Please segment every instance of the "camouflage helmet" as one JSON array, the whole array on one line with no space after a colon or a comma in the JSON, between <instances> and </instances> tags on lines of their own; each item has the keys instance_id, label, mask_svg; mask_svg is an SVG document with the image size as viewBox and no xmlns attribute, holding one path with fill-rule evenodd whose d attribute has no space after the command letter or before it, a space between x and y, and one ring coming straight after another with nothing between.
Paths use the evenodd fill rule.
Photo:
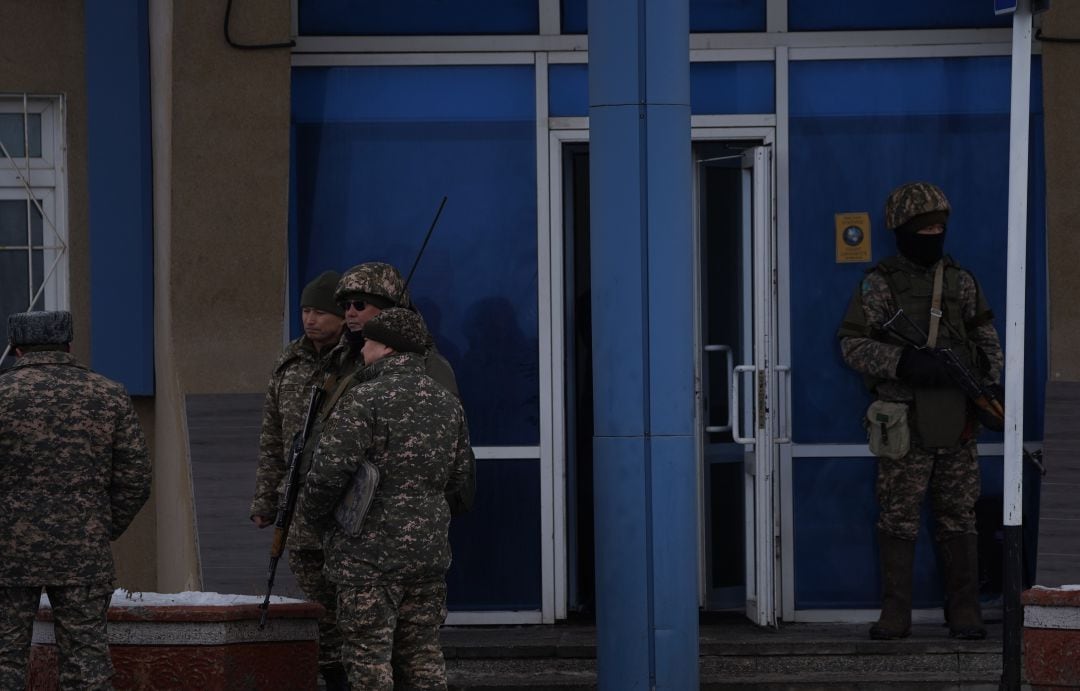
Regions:
<instances>
[{"instance_id":1,"label":"camouflage helmet","mask_svg":"<svg viewBox=\"0 0 1080 691\"><path fill-rule=\"evenodd\" d=\"M397 307L383 310L365 324L363 332L366 339L381 343L399 352L409 352L423 354L427 351L430 336L422 318L416 312Z\"/></svg>"},{"instance_id":2,"label":"camouflage helmet","mask_svg":"<svg viewBox=\"0 0 1080 691\"><path fill-rule=\"evenodd\" d=\"M372 302L383 309L394 306L408 308L413 307L408 290L400 273L394 266L381 262L367 262L352 267L345 272L338 283L334 296L335 301L340 302L348 298L361 297L368 299L375 298Z\"/></svg>"},{"instance_id":3,"label":"camouflage helmet","mask_svg":"<svg viewBox=\"0 0 1080 691\"><path fill-rule=\"evenodd\" d=\"M898 187L889 194L885 206L885 225L891 230L898 232L914 231L938 223L944 224L951 209L950 205L943 191L936 185L926 182L911 182Z\"/></svg>"}]
</instances>

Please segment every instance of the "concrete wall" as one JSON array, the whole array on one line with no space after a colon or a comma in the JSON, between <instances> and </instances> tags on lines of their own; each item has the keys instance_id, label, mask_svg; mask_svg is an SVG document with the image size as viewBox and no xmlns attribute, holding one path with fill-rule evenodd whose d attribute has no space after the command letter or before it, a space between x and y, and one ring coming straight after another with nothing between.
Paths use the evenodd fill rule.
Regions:
<instances>
[{"instance_id":1,"label":"concrete wall","mask_svg":"<svg viewBox=\"0 0 1080 691\"><path fill-rule=\"evenodd\" d=\"M150 0L152 117L154 138L155 309L157 558L158 590L170 592L201 587L184 399L192 393L261 393L282 343L287 234L290 50L239 50L227 45L222 28L224 4L216 0ZM290 36L289 1L259 2L244 0L233 4L232 39L243 44L283 42ZM251 449L253 483L257 449Z\"/></svg>"},{"instance_id":2,"label":"concrete wall","mask_svg":"<svg viewBox=\"0 0 1080 691\"><path fill-rule=\"evenodd\" d=\"M1080 340L1080 276L1074 269L1080 254L1080 196L1076 192L1080 184L1080 171L1075 164L1080 158L1080 59L1080 44L1042 42L1046 139L1048 252L1049 260L1050 330L1049 372L1051 381L1080 381L1080 350L1075 346ZM1043 33L1047 36L1080 39L1080 2L1055 2L1043 18Z\"/></svg>"},{"instance_id":3,"label":"concrete wall","mask_svg":"<svg viewBox=\"0 0 1080 691\"><path fill-rule=\"evenodd\" d=\"M84 363L91 363L90 338L93 322L90 306L90 239L88 231L87 136L87 104L83 3L60 0L4 0L0 5L0 92L48 95L62 94L66 102L66 122L70 309L73 315L75 335L74 352ZM152 498L139 514L127 532L113 547L120 586L146 590L156 586L155 564L144 556L152 550L155 527L155 506ZM151 399L136 400L136 408L149 436L153 431Z\"/></svg>"},{"instance_id":4,"label":"concrete wall","mask_svg":"<svg viewBox=\"0 0 1080 691\"><path fill-rule=\"evenodd\" d=\"M184 393L238 393L263 391L272 365L281 349L286 257L289 157L290 51L285 49L245 51L228 47L222 32L223 3L218 0L187 0L174 3L172 220L173 224L171 293L177 370ZM231 25L235 42L275 44L290 37L290 9L288 0L239 0L234 3Z\"/></svg>"}]
</instances>

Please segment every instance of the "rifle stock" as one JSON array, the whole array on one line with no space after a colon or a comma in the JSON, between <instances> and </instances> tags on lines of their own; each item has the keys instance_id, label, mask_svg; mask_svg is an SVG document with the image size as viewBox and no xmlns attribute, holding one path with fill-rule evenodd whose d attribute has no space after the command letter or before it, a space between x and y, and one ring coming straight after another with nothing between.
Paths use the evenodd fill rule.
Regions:
<instances>
[{"instance_id":1,"label":"rifle stock","mask_svg":"<svg viewBox=\"0 0 1080 691\"><path fill-rule=\"evenodd\" d=\"M323 389L316 385L312 389L305 418L301 429L294 437L287 466L284 490L280 495L274 526L274 532L270 550L270 560L268 570L266 594L263 603L258 607L262 610L258 626L262 630L267 620L270 600L275 578L277 565L285 549L289 530L295 510L300 488L300 464L304 448L310 437L323 395Z\"/></svg>"}]
</instances>

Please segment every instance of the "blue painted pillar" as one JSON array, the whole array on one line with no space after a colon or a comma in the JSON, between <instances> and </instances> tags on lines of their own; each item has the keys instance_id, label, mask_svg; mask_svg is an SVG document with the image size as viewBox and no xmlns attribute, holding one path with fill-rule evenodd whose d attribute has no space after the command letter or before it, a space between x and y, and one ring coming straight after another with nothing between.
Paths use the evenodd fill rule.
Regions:
<instances>
[{"instance_id":1,"label":"blue painted pillar","mask_svg":"<svg viewBox=\"0 0 1080 691\"><path fill-rule=\"evenodd\" d=\"M620 691L658 689L685 690L698 688L696 461L693 428L693 320L688 0L589 0L589 44L591 236L595 422L594 455L598 661L600 688Z\"/></svg>"},{"instance_id":2,"label":"blue painted pillar","mask_svg":"<svg viewBox=\"0 0 1080 691\"><path fill-rule=\"evenodd\" d=\"M87 0L83 5L86 47L87 118L91 332L91 366L101 373L123 383L134 396L154 394L153 248L148 6L146 0ZM72 290L86 290L87 286L75 286Z\"/></svg>"}]
</instances>

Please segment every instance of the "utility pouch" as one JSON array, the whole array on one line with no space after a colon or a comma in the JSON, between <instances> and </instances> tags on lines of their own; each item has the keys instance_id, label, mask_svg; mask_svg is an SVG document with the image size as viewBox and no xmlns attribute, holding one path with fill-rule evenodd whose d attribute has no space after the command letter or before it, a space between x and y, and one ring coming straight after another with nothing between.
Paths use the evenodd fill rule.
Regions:
<instances>
[{"instance_id":1,"label":"utility pouch","mask_svg":"<svg viewBox=\"0 0 1080 691\"><path fill-rule=\"evenodd\" d=\"M914 389L915 425L922 446L932 448L952 447L959 443L967 425L967 396L958 388L940 388L936 389Z\"/></svg>"},{"instance_id":2,"label":"utility pouch","mask_svg":"<svg viewBox=\"0 0 1080 691\"><path fill-rule=\"evenodd\" d=\"M353 477L347 490L343 497L336 507L334 513L335 519L343 531L352 537L360 534L365 518L369 511L380 480L380 474L378 468L365 459Z\"/></svg>"},{"instance_id":3,"label":"utility pouch","mask_svg":"<svg viewBox=\"0 0 1080 691\"><path fill-rule=\"evenodd\" d=\"M896 460L902 458L908 454L910 447L910 431L908 423L908 405L903 403L877 400L868 407L864 420L871 452L877 456Z\"/></svg>"}]
</instances>

